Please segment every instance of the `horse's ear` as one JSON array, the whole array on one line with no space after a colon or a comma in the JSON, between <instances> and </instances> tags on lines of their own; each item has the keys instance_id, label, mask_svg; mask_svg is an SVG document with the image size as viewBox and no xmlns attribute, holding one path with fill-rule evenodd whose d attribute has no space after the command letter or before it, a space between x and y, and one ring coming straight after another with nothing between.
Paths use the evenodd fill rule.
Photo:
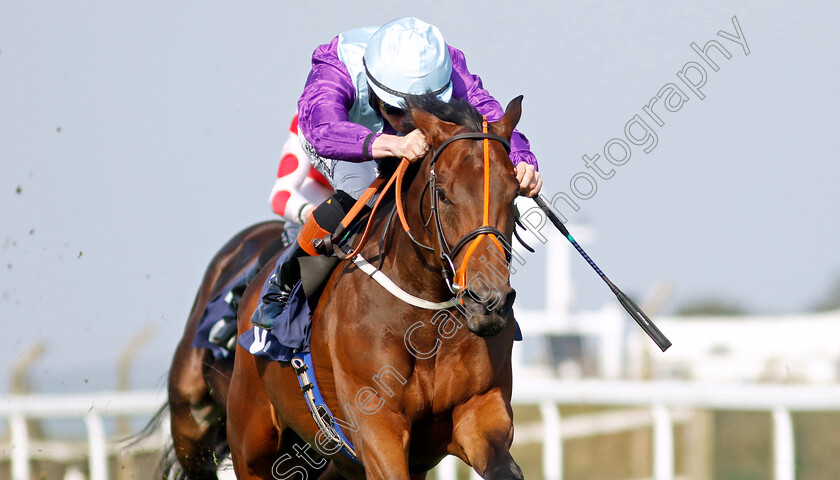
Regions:
<instances>
[{"instance_id":1,"label":"horse's ear","mask_svg":"<svg viewBox=\"0 0 840 480\"><path fill-rule=\"evenodd\" d=\"M523 98L522 94L513 99L507 106L503 116L499 121L492 123L492 128L501 136L505 138L510 139L513 131L520 119L521 115L521 103Z\"/></svg>"},{"instance_id":2,"label":"horse's ear","mask_svg":"<svg viewBox=\"0 0 840 480\"><path fill-rule=\"evenodd\" d=\"M438 146L454 134L454 131L458 129L458 125L453 123L444 121L432 114L421 109L415 108L411 110L411 122L423 133L427 140L431 145Z\"/></svg>"}]
</instances>

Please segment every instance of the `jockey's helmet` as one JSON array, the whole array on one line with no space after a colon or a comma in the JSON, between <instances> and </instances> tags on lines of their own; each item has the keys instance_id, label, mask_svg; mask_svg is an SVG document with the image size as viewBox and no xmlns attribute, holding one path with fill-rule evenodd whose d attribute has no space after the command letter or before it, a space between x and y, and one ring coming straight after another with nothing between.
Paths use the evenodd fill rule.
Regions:
<instances>
[{"instance_id":1,"label":"jockey's helmet","mask_svg":"<svg viewBox=\"0 0 840 480\"><path fill-rule=\"evenodd\" d=\"M373 34L364 52L364 62L369 85L380 99L390 105L401 108L405 107L405 97L409 95L418 95L432 92L440 99L446 102L450 100L452 93L451 75L452 65L448 49L438 28L414 17L404 17L386 23Z\"/></svg>"}]
</instances>

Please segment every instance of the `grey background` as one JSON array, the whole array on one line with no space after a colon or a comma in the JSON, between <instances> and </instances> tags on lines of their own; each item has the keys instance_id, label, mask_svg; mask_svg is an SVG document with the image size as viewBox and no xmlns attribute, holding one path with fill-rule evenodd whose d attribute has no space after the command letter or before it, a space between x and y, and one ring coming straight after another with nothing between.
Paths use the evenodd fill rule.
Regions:
<instances>
[{"instance_id":1,"label":"grey background","mask_svg":"<svg viewBox=\"0 0 840 480\"><path fill-rule=\"evenodd\" d=\"M232 234L250 224L273 216L267 201L288 124L307 73L312 49L344 30L412 14L439 26L449 42L466 52L469 66L503 104L520 93L525 96L521 125L540 161L547 194L569 190L569 179L584 168L581 155L599 153L610 138L623 136L624 125L688 62L699 60L688 44L717 39L733 54L716 73L709 70L704 101L692 96L679 112L664 114L656 148L647 155L638 147L610 180L599 180L597 193L569 218L597 229L597 243L585 246L598 264L626 291L642 296L659 282L670 282L675 288L664 312L696 298L722 297L760 314L805 311L824 295L840 269L837 146L838 8L834 2L410 2L296 2L32 1L0 0L0 326L5 347L0 350L0 366L9 365L39 339L47 340L47 355L35 365L36 383L45 391L89 391L113 388L117 354L144 325L154 324L156 338L142 351L135 369L135 387L155 387L164 375L207 261ZM577 309L595 308L614 300L587 265L573 260ZM543 299L544 254L541 250L515 278L521 305L538 309ZM751 52L715 35L720 29L734 34L732 16L738 17ZM0 393L8 390L8 368L0 368Z\"/></svg>"}]
</instances>

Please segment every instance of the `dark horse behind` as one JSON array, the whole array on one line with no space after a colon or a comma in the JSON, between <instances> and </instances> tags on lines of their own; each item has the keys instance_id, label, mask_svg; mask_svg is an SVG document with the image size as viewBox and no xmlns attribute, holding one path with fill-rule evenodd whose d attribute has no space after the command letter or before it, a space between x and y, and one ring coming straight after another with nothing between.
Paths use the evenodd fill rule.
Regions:
<instances>
[{"instance_id":1,"label":"dark horse behind","mask_svg":"<svg viewBox=\"0 0 840 480\"><path fill-rule=\"evenodd\" d=\"M210 350L193 346L196 330L207 305L233 281L248 271L266 263L268 258L283 247L284 223L279 221L268 221L251 226L235 235L221 248L208 265L191 309L183 335L177 347L170 369L168 387L168 402L152 422L162 421L165 411L169 411L172 445L161 461L160 474L162 479L216 480L217 465L228 453L225 424L228 392L233 365L232 359L214 357Z\"/></svg>"}]
</instances>

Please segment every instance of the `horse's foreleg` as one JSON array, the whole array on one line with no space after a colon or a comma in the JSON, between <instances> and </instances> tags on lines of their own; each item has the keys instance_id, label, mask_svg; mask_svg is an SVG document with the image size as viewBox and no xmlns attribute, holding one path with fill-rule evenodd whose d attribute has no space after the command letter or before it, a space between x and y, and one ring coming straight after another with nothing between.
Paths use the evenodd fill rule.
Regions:
<instances>
[{"instance_id":1,"label":"horse's foreleg","mask_svg":"<svg viewBox=\"0 0 840 480\"><path fill-rule=\"evenodd\" d=\"M357 416L360 421L359 435L353 437L358 453L365 467L365 478L371 480L409 480L408 462L409 427L405 418L401 415L383 409L374 414Z\"/></svg>"},{"instance_id":2,"label":"horse's foreleg","mask_svg":"<svg viewBox=\"0 0 840 480\"><path fill-rule=\"evenodd\" d=\"M453 437L454 447L451 453L457 455L472 466L479 475L486 479L524 479L522 471L513 459L509 450L513 437L512 413L509 404L503 397L501 391L497 389L476 397L453 410Z\"/></svg>"}]
</instances>

